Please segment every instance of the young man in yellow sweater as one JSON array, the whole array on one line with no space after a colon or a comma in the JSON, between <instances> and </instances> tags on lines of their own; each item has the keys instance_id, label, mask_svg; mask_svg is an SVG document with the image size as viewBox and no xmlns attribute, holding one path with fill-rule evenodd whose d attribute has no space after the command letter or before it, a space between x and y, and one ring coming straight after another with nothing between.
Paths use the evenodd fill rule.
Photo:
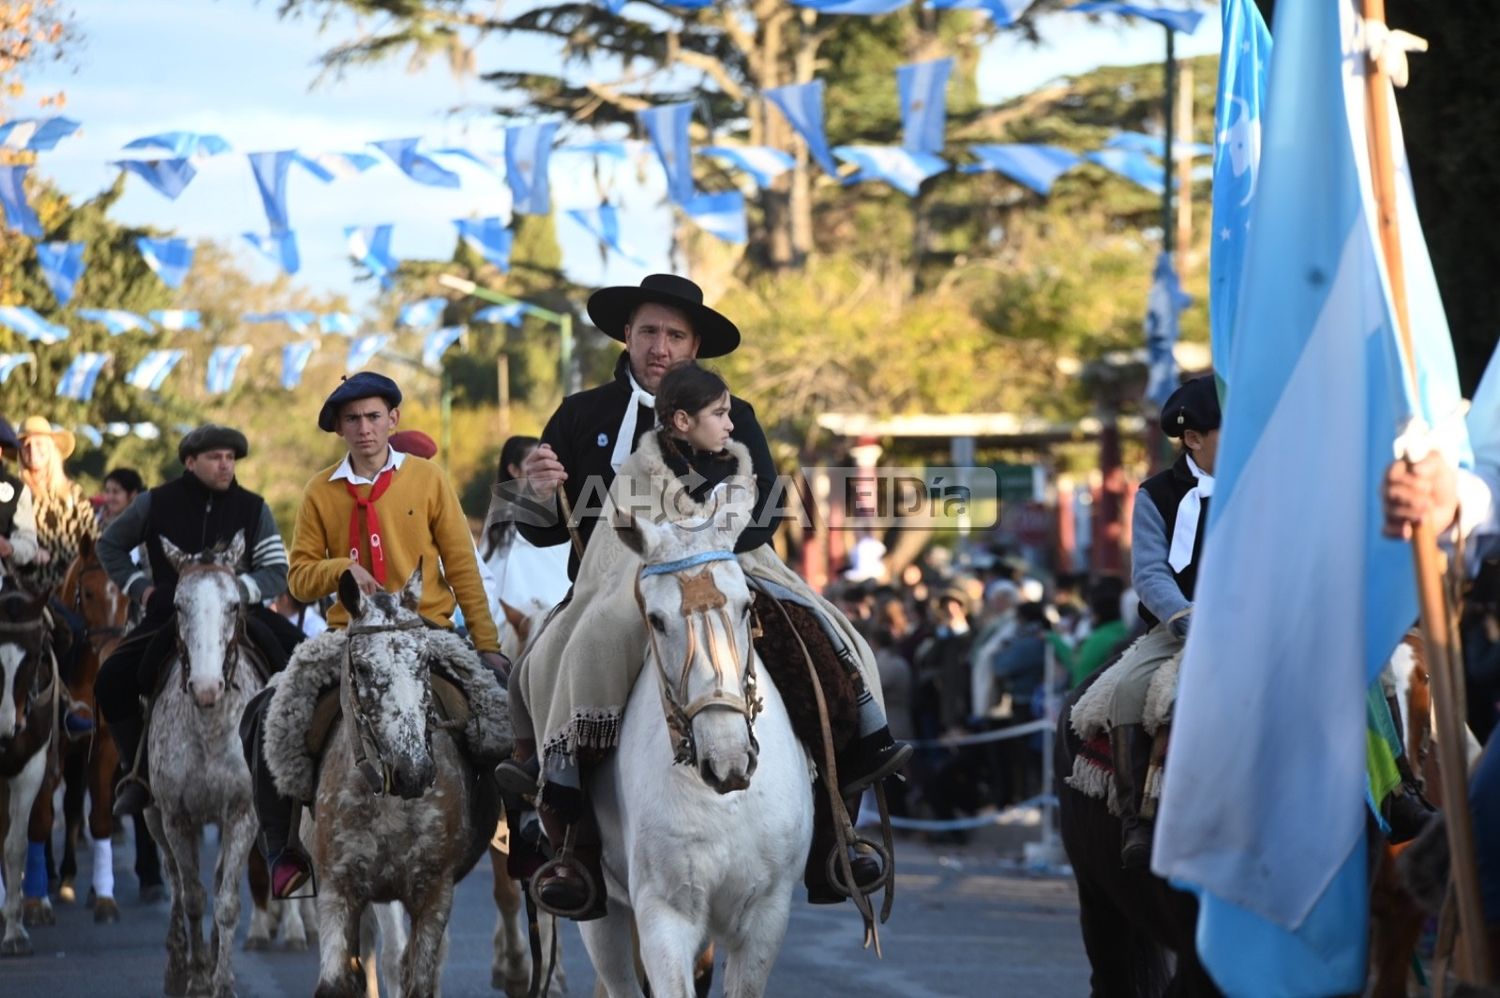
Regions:
<instances>
[{"instance_id":1,"label":"young man in yellow sweater","mask_svg":"<svg viewBox=\"0 0 1500 998\"><path fill-rule=\"evenodd\" d=\"M361 372L344 380L325 402L317 419L320 430L337 433L349 448L344 460L317 473L307 484L298 511L290 557L289 592L300 601L310 604L337 591L340 579L347 571L366 594L398 590L420 562L432 579L432 567L441 564L439 583L423 585L420 614L434 623L449 627L455 605L461 607L472 641L484 661L503 678L509 672L481 579L471 534L453 488L437 464L391 449L388 439L399 423L400 389L392 379L374 372ZM257 750L264 706L259 697L247 707L242 732L257 784L255 798L262 827L263 847L270 862L273 895L285 899L310 877L310 861L289 839L292 803L277 796ZM348 624L346 610L336 601L326 618L331 629Z\"/></svg>"}]
</instances>

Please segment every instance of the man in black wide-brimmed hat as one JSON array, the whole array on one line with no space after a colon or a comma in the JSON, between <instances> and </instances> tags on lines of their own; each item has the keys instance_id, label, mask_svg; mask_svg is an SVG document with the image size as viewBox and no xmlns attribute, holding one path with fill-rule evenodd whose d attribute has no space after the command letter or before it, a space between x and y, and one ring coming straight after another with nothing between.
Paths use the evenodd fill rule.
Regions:
<instances>
[{"instance_id":1,"label":"man in black wide-brimmed hat","mask_svg":"<svg viewBox=\"0 0 1500 998\"><path fill-rule=\"evenodd\" d=\"M625 344L610 383L566 398L543 430L541 445L522 463L527 500L552 507L560 487L576 517L581 542L587 546L601 512L595 506L644 436L656 426L655 393L665 373L682 363L730 354L741 342L733 321L703 303L702 289L686 278L660 274L646 277L638 287L609 287L596 292L588 302L588 316L603 333ZM537 879L535 893L545 908L584 920L604 914L597 831L592 826L576 769L560 773L550 752L544 777L536 749L538 734L526 702L527 678L521 670L615 667L609 663L565 661L548 665L532 655L520 664L510 686L510 703L516 723L517 758L502 765L497 772L503 786L518 793L535 793L538 780L544 781L538 810L551 842L563 842L565 825L577 825L573 850L576 863L557 865ZM910 748L892 740L880 704L856 673L860 709L859 734L837 762L845 797L857 797L862 787L896 772L910 755ZM765 508L776 487L776 471L765 436L748 401L730 395L731 438L747 449L758 493L751 520L734 546L742 561L770 543L781 518ZM809 899L825 903L843 899L824 882L831 821L818 821L808 876ZM545 525L516 520L523 537L539 547L570 542L569 527L559 508ZM881 868L872 858L855 860L855 879L862 885L879 880ZM844 648L845 662L869 660L871 677L878 677L869 648ZM577 578L581 557L575 549L569 562L569 578ZM597 899L592 909L581 911L589 895ZM804 607L817 603L809 589ZM598 889L590 892L586 882L591 877ZM780 566L793 583L806 586ZM848 644L860 642L850 629Z\"/></svg>"}]
</instances>

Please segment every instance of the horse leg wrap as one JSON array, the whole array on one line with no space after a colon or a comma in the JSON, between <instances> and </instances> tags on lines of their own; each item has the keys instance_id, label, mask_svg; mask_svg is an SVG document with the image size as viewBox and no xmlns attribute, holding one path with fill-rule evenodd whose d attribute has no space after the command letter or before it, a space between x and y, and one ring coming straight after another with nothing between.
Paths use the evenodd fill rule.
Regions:
<instances>
[{"instance_id":1,"label":"horse leg wrap","mask_svg":"<svg viewBox=\"0 0 1500 998\"><path fill-rule=\"evenodd\" d=\"M27 898L46 898L48 891L48 882L45 843L28 843L22 886L23 896Z\"/></svg>"},{"instance_id":2,"label":"horse leg wrap","mask_svg":"<svg viewBox=\"0 0 1500 998\"><path fill-rule=\"evenodd\" d=\"M92 860L92 884L96 898L113 898L114 888L113 852L111 839L106 838L101 840L93 840L91 844Z\"/></svg>"}]
</instances>

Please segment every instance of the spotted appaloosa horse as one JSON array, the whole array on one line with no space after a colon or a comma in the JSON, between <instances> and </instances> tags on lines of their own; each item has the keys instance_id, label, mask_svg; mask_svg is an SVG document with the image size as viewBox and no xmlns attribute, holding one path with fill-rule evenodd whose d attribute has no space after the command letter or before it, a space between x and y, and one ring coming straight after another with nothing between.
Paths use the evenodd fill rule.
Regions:
<instances>
[{"instance_id":1,"label":"spotted appaloosa horse","mask_svg":"<svg viewBox=\"0 0 1500 998\"><path fill-rule=\"evenodd\" d=\"M3 938L0 942L0 956L29 955L33 950L21 916L23 873L27 855L29 814L44 780L57 714L57 676L45 649L43 611L47 599L15 591L0 593L0 705L0 839L3 843L4 887Z\"/></svg>"},{"instance_id":2,"label":"spotted appaloosa horse","mask_svg":"<svg viewBox=\"0 0 1500 998\"><path fill-rule=\"evenodd\" d=\"M212 993L217 998L234 994L231 956L241 908L239 880L258 829L251 802L251 779L237 730L245 705L264 685L259 654L244 634L244 621L235 569L244 553L244 532L238 531L229 543L189 556L163 537L163 549L179 576L175 594L179 646L152 712L148 731L150 783L155 800L145 813L152 832L164 850L172 893L164 990L169 995ZM207 946L202 935L205 895L199 872L199 852L204 825L217 823L220 841L214 881L213 930Z\"/></svg>"}]
</instances>

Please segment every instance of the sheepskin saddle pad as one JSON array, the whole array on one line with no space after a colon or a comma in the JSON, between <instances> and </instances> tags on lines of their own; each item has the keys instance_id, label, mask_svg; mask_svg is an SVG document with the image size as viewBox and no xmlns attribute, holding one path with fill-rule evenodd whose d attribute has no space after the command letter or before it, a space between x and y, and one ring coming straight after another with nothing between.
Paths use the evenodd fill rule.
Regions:
<instances>
[{"instance_id":1,"label":"sheepskin saddle pad","mask_svg":"<svg viewBox=\"0 0 1500 998\"><path fill-rule=\"evenodd\" d=\"M1107 721L1109 705L1119 676L1116 666L1111 665L1077 701L1071 715L1072 728L1084 743L1074 759L1072 771L1065 779L1067 785L1088 796L1105 801L1112 814L1120 814ZM1157 668L1148 690L1143 725L1153 740L1142 805L1143 817L1154 817L1160 798L1180 661L1180 656L1174 656Z\"/></svg>"}]
</instances>

